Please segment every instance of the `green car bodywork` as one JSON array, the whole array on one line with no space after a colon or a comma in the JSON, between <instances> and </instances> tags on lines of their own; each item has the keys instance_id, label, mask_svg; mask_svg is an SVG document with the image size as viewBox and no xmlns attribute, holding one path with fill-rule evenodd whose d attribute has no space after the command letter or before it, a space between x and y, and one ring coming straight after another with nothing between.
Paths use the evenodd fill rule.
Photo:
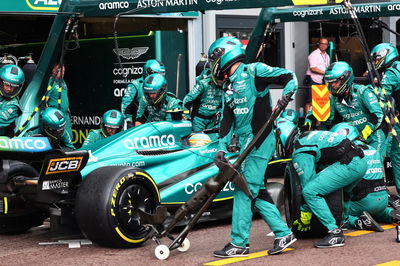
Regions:
<instances>
[{"instance_id":1,"label":"green car bodywork","mask_svg":"<svg viewBox=\"0 0 400 266\"><path fill-rule=\"evenodd\" d=\"M145 170L149 175L159 191L161 204L182 204L187 201L194 192L198 190L205 181L218 173L218 169L213 162L218 147L217 134L213 133L209 135L214 141L207 145L199 147L190 147L186 142L186 138L191 132L191 123L184 121L173 121L171 122L154 122L135 127L107 138L85 147L86 150L90 150L88 162L86 166L81 172L83 180L90 172L100 167L109 166L127 166L139 168ZM232 198L234 186L229 182L215 200L219 201Z\"/></svg>"}]
</instances>

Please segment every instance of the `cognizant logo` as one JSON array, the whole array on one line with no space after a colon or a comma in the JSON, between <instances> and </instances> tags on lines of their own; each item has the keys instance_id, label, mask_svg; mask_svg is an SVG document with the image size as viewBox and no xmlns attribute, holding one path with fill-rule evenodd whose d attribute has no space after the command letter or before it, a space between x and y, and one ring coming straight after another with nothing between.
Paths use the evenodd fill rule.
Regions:
<instances>
[{"instance_id":1,"label":"cognizant logo","mask_svg":"<svg viewBox=\"0 0 400 266\"><path fill-rule=\"evenodd\" d=\"M99 3L99 9L103 10L110 9L125 9L129 8L129 2L127 1L122 1L118 2L111 2Z\"/></svg>"},{"instance_id":2,"label":"cognizant logo","mask_svg":"<svg viewBox=\"0 0 400 266\"><path fill-rule=\"evenodd\" d=\"M40 152L50 150L52 149L48 139L44 137L18 137L10 139L11 138L5 137L0 137L0 151L19 151Z\"/></svg>"},{"instance_id":3,"label":"cognizant logo","mask_svg":"<svg viewBox=\"0 0 400 266\"><path fill-rule=\"evenodd\" d=\"M128 149L152 148L164 147L168 147L175 146L176 141L174 135L169 134L171 135L151 136L137 137L132 139L128 139L124 140L124 146Z\"/></svg>"}]
</instances>

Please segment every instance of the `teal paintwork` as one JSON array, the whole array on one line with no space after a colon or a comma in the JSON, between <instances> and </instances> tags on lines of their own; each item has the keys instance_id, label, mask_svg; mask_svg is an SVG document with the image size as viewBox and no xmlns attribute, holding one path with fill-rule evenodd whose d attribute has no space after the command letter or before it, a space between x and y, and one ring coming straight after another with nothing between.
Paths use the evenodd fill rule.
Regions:
<instances>
[{"instance_id":1,"label":"teal paintwork","mask_svg":"<svg viewBox=\"0 0 400 266\"><path fill-rule=\"evenodd\" d=\"M218 147L217 134L210 134L211 139L213 140L210 144L199 147L190 147L186 144L185 139L191 132L191 122L187 121L174 121L170 122L159 122L147 123L140 126L131 128L125 131L99 141L91 145L87 146L83 149L90 150L90 155L89 160L86 166L81 172L83 179L91 172L99 167L117 165L130 166L140 168L148 173L157 185L160 192L161 200L161 204L180 204L187 201L201 185L209 178L218 174L218 169L213 162ZM233 194L233 186L230 182L217 197L217 200L231 198Z\"/></svg>"}]
</instances>

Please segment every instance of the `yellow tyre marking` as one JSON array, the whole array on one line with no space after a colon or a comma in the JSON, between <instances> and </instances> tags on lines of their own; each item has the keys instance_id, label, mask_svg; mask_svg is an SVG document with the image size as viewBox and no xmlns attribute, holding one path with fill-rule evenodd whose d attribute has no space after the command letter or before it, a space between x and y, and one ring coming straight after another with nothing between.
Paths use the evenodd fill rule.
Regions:
<instances>
[{"instance_id":1,"label":"yellow tyre marking","mask_svg":"<svg viewBox=\"0 0 400 266\"><path fill-rule=\"evenodd\" d=\"M126 241L130 243L140 243L144 241L145 240L144 238L136 240L135 239L131 239L127 237L122 233L118 227L115 227L115 229L119 236Z\"/></svg>"},{"instance_id":2,"label":"yellow tyre marking","mask_svg":"<svg viewBox=\"0 0 400 266\"><path fill-rule=\"evenodd\" d=\"M155 183L152 178L148 175L142 172L135 172L135 175L138 175L146 177L150 182L151 180L151 182L156 190L158 198L158 202L160 202L160 196L159 191L156 184Z\"/></svg>"}]
</instances>

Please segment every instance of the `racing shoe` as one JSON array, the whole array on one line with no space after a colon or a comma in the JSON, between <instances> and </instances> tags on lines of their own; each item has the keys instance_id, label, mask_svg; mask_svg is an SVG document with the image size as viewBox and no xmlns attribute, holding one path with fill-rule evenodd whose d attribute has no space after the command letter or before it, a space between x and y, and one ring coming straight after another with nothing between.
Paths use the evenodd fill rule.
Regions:
<instances>
[{"instance_id":1,"label":"racing shoe","mask_svg":"<svg viewBox=\"0 0 400 266\"><path fill-rule=\"evenodd\" d=\"M397 210L393 210L390 214L392 218L393 223L397 223L395 224L400 225L400 211Z\"/></svg>"},{"instance_id":2,"label":"racing shoe","mask_svg":"<svg viewBox=\"0 0 400 266\"><path fill-rule=\"evenodd\" d=\"M246 246L245 248L237 246L231 243L230 243L226 245L225 246L222 250L214 251L214 253L213 253L215 257L220 257L224 258L231 257L244 257L248 256L249 252L249 246Z\"/></svg>"},{"instance_id":3,"label":"racing shoe","mask_svg":"<svg viewBox=\"0 0 400 266\"><path fill-rule=\"evenodd\" d=\"M328 231L328 233L324 238L317 242L316 242L314 246L317 248L323 248L340 247L345 245L345 240L342 229L338 228Z\"/></svg>"},{"instance_id":4,"label":"racing shoe","mask_svg":"<svg viewBox=\"0 0 400 266\"><path fill-rule=\"evenodd\" d=\"M397 195L393 197L391 195L389 198L389 202L390 206L397 210L400 210L400 196Z\"/></svg>"},{"instance_id":5,"label":"racing shoe","mask_svg":"<svg viewBox=\"0 0 400 266\"><path fill-rule=\"evenodd\" d=\"M272 255L280 254L281 253L292 244L297 241L297 240L292 232L288 235L280 238L276 238L274 241L274 245L273 248L268 251L269 254Z\"/></svg>"},{"instance_id":6,"label":"racing shoe","mask_svg":"<svg viewBox=\"0 0 400 266\"><path fill-rule=\"evenodd\" d=\"M379 232L384 232L383 228L378 224L368 212L364 211L355 222L355 227L358 229L365 230L369 230Z\"/></svg>"}]
</instances>

